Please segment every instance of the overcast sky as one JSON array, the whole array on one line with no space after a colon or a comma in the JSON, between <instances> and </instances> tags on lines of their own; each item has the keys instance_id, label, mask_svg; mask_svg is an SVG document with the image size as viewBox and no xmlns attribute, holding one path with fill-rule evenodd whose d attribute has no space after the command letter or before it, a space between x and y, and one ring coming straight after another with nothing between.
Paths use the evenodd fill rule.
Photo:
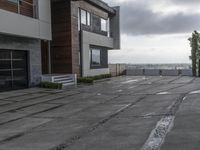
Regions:
<instances>
[{"instance_id":1,"label":"overcast sky","mask_svg":"<svg viewBox=\"0 0 200 150\"><path fill-rule=\"evenodd\" d=\"M119 5L121 6L121 51L113 51L113 50L109 52L109 62L114 63L190 63L189 57L190 55L190 48L189 43L187 39L190 37L193 30L200 30L200 0L103 0L112 6Z\"/></svg>"}]
</instances>

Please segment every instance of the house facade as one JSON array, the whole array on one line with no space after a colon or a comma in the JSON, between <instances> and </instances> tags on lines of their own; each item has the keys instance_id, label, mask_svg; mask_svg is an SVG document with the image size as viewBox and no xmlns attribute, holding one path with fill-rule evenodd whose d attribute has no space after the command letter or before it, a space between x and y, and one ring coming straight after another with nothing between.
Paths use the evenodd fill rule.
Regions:
<instances>
[{"instance_id":1,"label":"house facade","mask_svg":"<svg viewBox=\"0 0 200 150\"><path fill-rule=\"evenodd\" d=\"M42 59L41 52L42 54L41 44L46 45L52 40L51 23L51 17L50 0L1 0L0 3L0 66L0 91L5 90L25 88L30 86L39 84L42 73Z\"/></svg>"},{"instance_id":2,"label":"house facade","mask_svg":"<svg viewBox=\"0 0 200 150\"><path fill-rule=\"evenodd\" d=\"M62 0L52 0L52 32L51 53L52 73L76 74L79 76L91 76L109 73L108 62L108 50L115 49L120 49L120 7L111 7L107 5L107 4L100 0L68 0L70 1Z\"/></svg>"},{"instance_id":3,"label":"house facade","mask_svg":"<svg viewBox=\"0 0 200 150\"><path fill-rule=\"evenodd\" d=\"M108 64L108 49L120 49L120 40L119 7L112 8L102 1L100 0L1 0L0 3L0 80L0 91L24 88L37 85L41 82L41 76L45 74L76 74L79 76L90 76L109 73Z\"/></svg>"}]
</instances>

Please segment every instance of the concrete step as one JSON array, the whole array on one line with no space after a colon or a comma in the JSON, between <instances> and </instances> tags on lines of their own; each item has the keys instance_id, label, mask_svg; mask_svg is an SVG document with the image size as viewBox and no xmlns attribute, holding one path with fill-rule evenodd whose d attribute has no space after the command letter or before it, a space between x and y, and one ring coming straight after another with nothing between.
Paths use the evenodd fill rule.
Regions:
<instances>
[{"instance_id":1,"label":"concrete step","mask_svg":"<svg viewBox=\"0 0 200 150\"><path fill-rule=\"evenodd\" d=\"M72 83L65 83L64 82L63 87L75 85L74 82L70 82Z\"/></svg>"},{"instance_id":2,"label":"concrete step","mask_svg":"<svg viewBox=\"0 0 200 150\"><path fill-rule=\"evenodd\" d=\"M58 81L54 83L63 83L61 84L70 83L74 83L74 81L72 80L66 80L62 81Z\"/></svg>"},{"instance_id":3,"label":"concrete step","mask_svg":"<svg viewBox=\"0 0 200 150\"><path fill-rule=\"evenodd\" d=\"M55 74L51 74L49 75L45 75L42 77L43 81L46 81L56 83L60 83L64 86L63 87L67 86L74 85L77 83L76 80L76 75L71 75L67 74L63 75Z\"/></svg>"},{"instance_id":4,"label":"concrete step","mask_svg":"<svg viewBox=\"0 0 200 150\"><path fill-rule=\"evenodd\" d=\"M58 79L54 79L54 82L66 81L70 80L74 81L70 78L56 78Z\"/></svg>"},{"instance_id":5,"label":"concrete step","mask_svg":"<svg viewBox=\"0 0 200 150\"><path fill-rule=\"evenodd\" d=\"M65 78L72 78L68 75L56 75L54 76L53 76L56 81L56 79Z\"/></svg>"}]
</instances>

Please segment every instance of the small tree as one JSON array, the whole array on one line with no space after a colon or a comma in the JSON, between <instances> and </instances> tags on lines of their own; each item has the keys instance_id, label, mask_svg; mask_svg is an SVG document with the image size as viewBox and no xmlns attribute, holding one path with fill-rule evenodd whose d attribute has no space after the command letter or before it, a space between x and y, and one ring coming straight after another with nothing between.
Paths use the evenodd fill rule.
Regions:
<instances>
[{"instance_id":1,"label":"small tree","mask_svg":"<svg viewBox=\"0 0 200 150\"><path fill-rule=\"evenodd\" d=\"M192 33L192 37L188 39L190 42L191 50L191 54L190 58L192 61L192 68L193 76L197 76L197 62L200 57L200 49L199 44L200 46L199 42L200 44L200 34L196 31L195 31Z\"/></svg>"}]
</instances>

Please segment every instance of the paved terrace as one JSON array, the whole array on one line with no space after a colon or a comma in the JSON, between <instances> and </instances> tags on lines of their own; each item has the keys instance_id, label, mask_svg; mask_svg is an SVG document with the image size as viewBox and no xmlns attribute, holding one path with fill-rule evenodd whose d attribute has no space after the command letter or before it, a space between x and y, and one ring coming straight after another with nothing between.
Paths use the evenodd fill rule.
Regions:
<instances>
[{"instance_id":1,"label":"paved terrace","mask_svg":"<svg viewBox=\"0 0 200 150\"><path fill-rule=\"evenodd\" d=\"M107 81L88 86L80 86L61 91L57 90L51 90L35 88L9 92L0 93L0 150L141 150L155 150L161 148L161 150L195 150L199 149L200 145L199 141L200 137L200 97L200 78L184 77L128 77L117 77Z\"/></svg>"}]
</instances>

